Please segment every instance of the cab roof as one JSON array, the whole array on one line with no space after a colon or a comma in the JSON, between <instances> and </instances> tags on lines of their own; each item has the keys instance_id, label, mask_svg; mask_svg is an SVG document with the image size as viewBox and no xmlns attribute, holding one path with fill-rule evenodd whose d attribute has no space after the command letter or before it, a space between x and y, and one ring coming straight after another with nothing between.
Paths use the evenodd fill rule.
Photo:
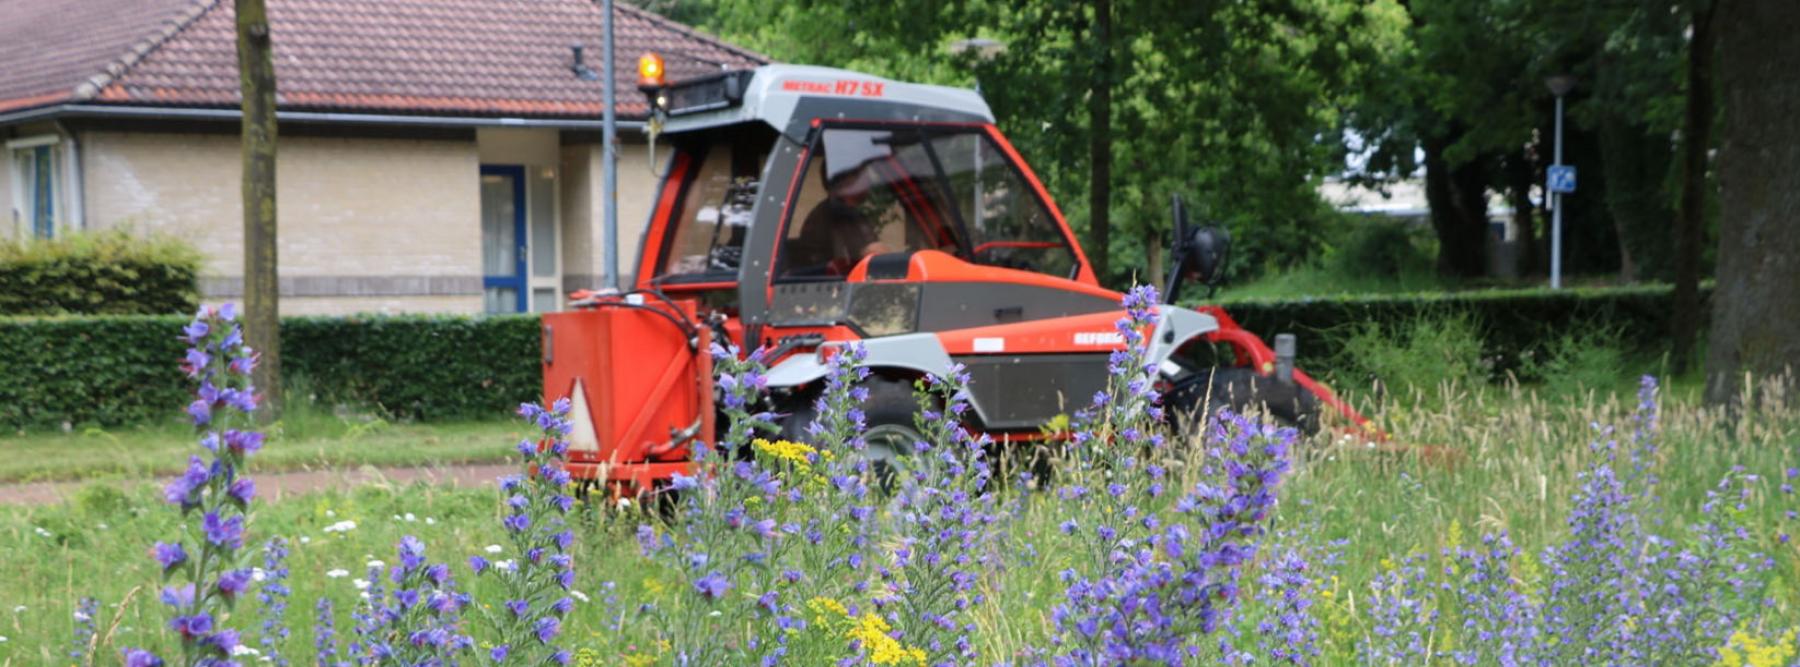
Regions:
<instances>
[{"instance_id":1,"label":"cab roof","mask_svg":"<svg viewBox=\"0 0 1800 667\"><path fill-rule=\"evenodd\" d=\"M843 69L801 65L775 64L695 80L671 82L661 93L673 103L667 105L669 116L662 131L676 133L749 122L763 122L796 140L805 136L814 118L879 121L942 122L994 122L987 103L973 90L934 85L901 82Z\"/></svg>"}]
</instances>

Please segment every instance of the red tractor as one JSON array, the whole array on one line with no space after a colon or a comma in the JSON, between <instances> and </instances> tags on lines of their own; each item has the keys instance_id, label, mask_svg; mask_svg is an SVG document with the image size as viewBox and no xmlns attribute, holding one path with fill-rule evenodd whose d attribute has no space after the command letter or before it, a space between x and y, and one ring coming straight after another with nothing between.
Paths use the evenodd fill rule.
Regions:
<instances>
[{"instance_id":1,"label":"red tractor","mask_svg":"<svg viewBox=\"0 0 1800 667\"><path fill-rule=\"evenodd\" d=\"M742 349L767 348L769 389L790 435L802 432L832 349L859 340L868 350L867 440L872 458L903 457L914 440L912 380L962 363L971 375L973 426L1002 443L1037 440L1045 423L1083 407L1106 382L1109 353L1124 344L1113 324L1123 316L1121 293L1102 287L1055 202L1000 131L983 99L970 90L897 82L848 71L808 66L774 65L670 84L644 82L661 139L673 148L659 156L663 174L630 290L617 294L576 294L573 311L545 315L542 323L544 399L572 398L571 474L624 494L638 493L687 469L692 451L717 436L709 346L715 341ZM1191 309L1172 304L1182 281L1217 282L1228 242L1219 229L1189 227L1177 201L1173 266L1148 344L1172 416L1209 406L1262 403L1279 419L1316 430L1321 404L1364 429L1368 421L1292 364L1291 345L1281 356L1214 305Z\"/></svg>"}]
</instances>

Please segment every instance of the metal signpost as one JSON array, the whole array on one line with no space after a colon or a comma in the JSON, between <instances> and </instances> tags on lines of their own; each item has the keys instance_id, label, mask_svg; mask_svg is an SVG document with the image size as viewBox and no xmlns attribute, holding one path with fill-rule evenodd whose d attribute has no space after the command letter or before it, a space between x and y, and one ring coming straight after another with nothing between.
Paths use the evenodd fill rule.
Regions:
<instances>
[{"instance_id":1,"label":"metal signpost","mask_svg":"<svg viewBox=\"0 0 1800 667\"><path fill-rule=\"evenodd\" d=\"M1545 84L1555 96L1554 164L1548 169L1546 193L1550 198L1552 209L1550 283L1551 289L1561 289L1562 250L1562 220L1563 216L1562 195L1575 190L1575 167L1563 164L1563 141L1564 97L1575 85L1574 77L1565 75L1549 77Z\"/></svg>"},{"instance_id":2,"label":"metal signpost","mask_svg":"<svg viewBox=\"0 0 1800 667\"><path fill-rule=\"evenodd\" d=\"M616 134L615 99L614 36L613 25L614 11L613 0L605 0L603 8L603 66L604 74L601 78L603 89L603 169L604 235L605 255L604 270L608 287L621 290L623 282L619 273L617 210L617 165L615 148Z\"/></svg>"}]
</instances>

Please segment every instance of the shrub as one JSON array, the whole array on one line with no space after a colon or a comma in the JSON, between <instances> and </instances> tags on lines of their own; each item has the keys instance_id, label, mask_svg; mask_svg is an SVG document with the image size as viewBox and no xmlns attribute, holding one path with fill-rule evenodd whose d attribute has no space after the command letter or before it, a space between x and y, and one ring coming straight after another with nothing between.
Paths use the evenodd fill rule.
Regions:
<instances>
[{"instance_id":1,"label":"shrub","mask_svg":"<svg viewBox=\"0 0 1800 667\"><path fill-rule=\"evenodd\" d=\"M283 319L283 362L287 377L312 389L322 400L375 406L393 417L427 419L469 418L500 414L538 395L541 385L537 317L402 316L398 317L304 317ZM91 317L0 318L0 395L0 424L17 427L79 423L120 424L158 419L184 402L185 382L171 362L182 357L181 317Z\"/></svg>"},{"instance_id":2,"label":"shrub","mask_svg":"<svg viewBox=\"0 0 1800 667\"><path fill-rule=\"evenodd\" d=\"M105 317L0 319L0 392L0 424L17 427L29 425L52 426L67 422L115 424L162 418L186 402L185 380L174 362L182 357L181 317Z\"/></svg>"},{"instance_id":3,"label":"shrub","mask_svg":"<svg viewBox=\"0 0 1800 667\"><path fill-rule=\"evenodd\" d=\"M1526 361L1541 354L1545 342L1604 326L1619 333L1609 341L1624 354L1660 354L1666 350L1673 301L1671 287L1663 285L1610 288L1499 290L1457 293L1347 296L1324 299L1227 301L1221 305L1241 326L1269 340L1280 331L1299 335L1300 366L1312 374L1356 372L1351 360L1340 353L1370 322L1389 331L1403 328L1421 317L1467 317L1476 328L1488 371L1497 378L1508 372L1531 371ZM1710 300L1711 286L1702 288L1703 304Z\"/></svg>"},{"instance_id":4,"label":"shrub","mask_svg":"<svg viewBox=\"0 0 1800 667\"><path fill-rule=\"evenodd\" d=\"M469 317L465 316L383 316L375 317L285 317L282 328L284 373L305 378L324 401L370 405L388 414L404 418L430 419L473 418L503 414L540 395L541 383L539 318L532 316Z\"/></svg>"},{"instance_id":5,"label":"shrub","mask_svg":"<svg viewBox=\"0 0 1800 667\"><path fill-rule=\"evenodd\" d=\"M184 242L160 235L140 236L119 229L101 232L74 234L51 240L0 241L0 314L168 314L192 312L198 303L197 276L202 256Z\"/></svg>"}]
</instances>

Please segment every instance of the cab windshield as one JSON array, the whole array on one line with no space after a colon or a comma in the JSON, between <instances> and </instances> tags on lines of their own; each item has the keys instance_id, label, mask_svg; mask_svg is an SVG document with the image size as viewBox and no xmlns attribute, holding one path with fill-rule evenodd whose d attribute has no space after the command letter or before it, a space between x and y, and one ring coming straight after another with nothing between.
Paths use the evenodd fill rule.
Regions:
<instances>
[{"instance_id":1,"label":"cab windshield","mask_svg":"<svg viewBox=\"0 0 1800 667\"><path fill-rule=\"evenodd\" d=\"M839 280L867 256L892 252L939 250L973 263L1026 270L1067 278L1074 277L1078 265L1060 226L997 145L978 127L915 126L870 128L829 126L817 134L785 232L777 262L777 281Z\"/></svg>"}]
</instances>

